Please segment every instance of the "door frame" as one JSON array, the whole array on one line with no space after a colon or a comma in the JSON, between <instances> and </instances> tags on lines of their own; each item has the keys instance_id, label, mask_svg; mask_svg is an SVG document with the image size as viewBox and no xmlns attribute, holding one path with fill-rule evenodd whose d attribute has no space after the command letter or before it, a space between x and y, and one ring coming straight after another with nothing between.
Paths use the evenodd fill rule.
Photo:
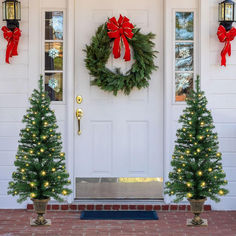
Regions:
<instances>
[{"instance_id":1,"label":"door frame","mask_svg":"<svg viewBox=\"0 0 236 236\"><path fill-rule=\"evenodd\" d=\"M67 28L67 58L66 56L67 64L67 71L66 76L67 74L66 92L65 94L67 103L66 106L66 142L67 164L67 169L70 174L71 182L71 187L74 193L70 195L67 200L70 202L73 202L75 197L76 192L75 167L74 139L74 131L75 113L74 109L75 105L75 93L74 89L75 79L75 22L75 0L67 0L67 23L66 21ZM166 174L168 169L166 164L165 145L166 147L165 136L166 131L165 124L165 109L163 109L162 119L163 131L162 138L163 136L163 157L162 155L163 161L163 184L165 180ZM165 90L166 86L165 77L165 65L164 60L165 50L163 50L163 53L161 58L163 66L163 88L162 106L164 106L166 99L166 95ZM162 40L165 42L165 20L164 22L165 16L165 0L162 0L163 8L163 35ZM165 43L163 49L165 49Z\"/></svg>"}]
</instances>

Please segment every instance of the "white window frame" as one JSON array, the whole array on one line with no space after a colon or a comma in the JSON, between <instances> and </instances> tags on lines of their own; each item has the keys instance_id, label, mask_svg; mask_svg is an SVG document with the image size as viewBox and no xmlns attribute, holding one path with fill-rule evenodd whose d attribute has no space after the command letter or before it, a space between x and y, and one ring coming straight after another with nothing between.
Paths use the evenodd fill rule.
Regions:
<instances>
[{"instance_id":1,"label":"white window frame","mask_svg":"<svg viewBox=\"0 0 236 236\"><path fill-rule=\"evenodd\" d=\"M67 52L66 26L67 22L66 21L66 9L64 8L45 8L41 9L41 28L42 32L41 43L41 54L40 52L41 58L41 74L43 75L44 83L44 89L45 87L45 73L54 73L52 72L58 73L56 72L62 73L63 83L62 82L63 87L62 96L62 101L51 101L52 106L53 105L66 105L66 92L65 94L66 88L66 81L65 83L67 73L66 68L66 57L67 59L66 50ZM45 42L62 42L63 44L63 70L61 71L49 71L45 70ZM63 40L46 40L45 37L45 13L47 12L63 12Z\"/></svg>"},{"instance_id":2,"label":"white window frame","mask_svg":"<svg viewBox=\"0 0 236 236\"><path fill-rule=\"evenodd\" d=\"M198 46L197 44L198 40L198 30L197 32L198 27L197 25L198 13L196 9L194 8L187 8L189 9L184 8L181 8L177 9L173 9L172 20L172 26L173 24L172 31L172 53L173 57L172 66L172 105L185 105L187 101L176 101L176 79L175 74L179 72L179 71L176 71L175 68L176 59L175 54L175 45L177 42L186 43L193 43L193 90L195 87L195 83L194 83L196 76L198 72L198 50L197 52ZM176 13L178 12L193 12L194 14L194 29L193 27L194 33L194 39L192 40L176 40ZM180 71L182 73L186 72L184 71ZM186 73L189 72L187 70Z\"/></svg>"}]
</instances>

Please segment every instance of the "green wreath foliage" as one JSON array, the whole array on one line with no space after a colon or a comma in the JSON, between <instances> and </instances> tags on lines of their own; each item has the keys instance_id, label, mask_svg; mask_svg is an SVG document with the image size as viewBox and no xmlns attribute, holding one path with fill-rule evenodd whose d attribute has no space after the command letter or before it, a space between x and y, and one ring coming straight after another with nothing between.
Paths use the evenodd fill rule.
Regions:
<instances>
[{"instance_id":1,"label":"green wreath foliage","mask_svg":"<svg viewBox=\"0 0 236 236\"><path fill-rule=\"evenodd\" d=\"M95 85L99 87L104 91L113 92L114 95L117 95L118 91L122 91L124 94L129 95L132 89L135 87L139 89L148 87L151 73L158 68L154 63L154 59L156 56L157 51L154 51L155 44L151 40L156 36L152 33L144 34L140 33L140 29L134 27L133 31L134 35L132 39L128 39L129 45L133 48L134 56L133 56L135 61L130 70L126 73L122 74L119 68L116 68L114 72L110 70L106 67L106 64L112 51L112 39L110 39L107 33L108 32L106 24L102 24L104 25L99 26L95 34L92 38L90 45L86 45L86 49L84 50L86 53L85 64L86 62L86 67L89 71L90 75L94 78L91 82L91 85Z\"/></svg>"}]
</instances>

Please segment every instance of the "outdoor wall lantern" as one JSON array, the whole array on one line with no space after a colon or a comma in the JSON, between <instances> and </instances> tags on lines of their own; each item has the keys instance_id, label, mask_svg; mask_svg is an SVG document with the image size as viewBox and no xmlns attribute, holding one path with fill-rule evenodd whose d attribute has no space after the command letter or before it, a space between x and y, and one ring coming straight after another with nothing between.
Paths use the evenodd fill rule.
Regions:
<instances>
[{"instance_id":1,"label":"outdoor wall lantern","mask_svg":"<svg viewBox=\"0 0 236 236\"><path fill-rule=\"evenodd\" d=\"M3 20L3 21L7 21L7 28L11 30L12 31L14 31L15 28L19 28L19 22L21 19L21 4L19 1L15 0L6 0L2 2Z\"/></svg>"},{"instance_id":2,"label":"outdoor wall lantern","mask_svg":"<svg viewBox=\"0 0 236 236\"><path fill-rule=\"evenodd\" d=\"M223 27L227 30L225 31L229 31L232 27L233 22L235 22L235 2L231 0L224 0L223 2L219 3L219 19L220 25L225 26Z\"/></svg>"}]
</instances>

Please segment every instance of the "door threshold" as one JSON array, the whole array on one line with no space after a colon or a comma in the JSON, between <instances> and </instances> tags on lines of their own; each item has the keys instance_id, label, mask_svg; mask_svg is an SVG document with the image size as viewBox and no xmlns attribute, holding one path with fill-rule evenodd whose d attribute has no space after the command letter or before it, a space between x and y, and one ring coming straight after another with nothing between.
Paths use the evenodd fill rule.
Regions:
<instances>
[{"instance_id":1,"label":"door threshold","mask_svg":"<svg viewBox=\"0 0 236 236\"><path fill-rule=\"evenodd\" d=\"M140 205L150 205L161 204L165 204L164 199L74 199L73 203L76 204L82 204L89 205L87 204L100 205L100 204L102 205L106 204L115 205L125 205L129 204Z\"/></svg>"}]
</instances>

